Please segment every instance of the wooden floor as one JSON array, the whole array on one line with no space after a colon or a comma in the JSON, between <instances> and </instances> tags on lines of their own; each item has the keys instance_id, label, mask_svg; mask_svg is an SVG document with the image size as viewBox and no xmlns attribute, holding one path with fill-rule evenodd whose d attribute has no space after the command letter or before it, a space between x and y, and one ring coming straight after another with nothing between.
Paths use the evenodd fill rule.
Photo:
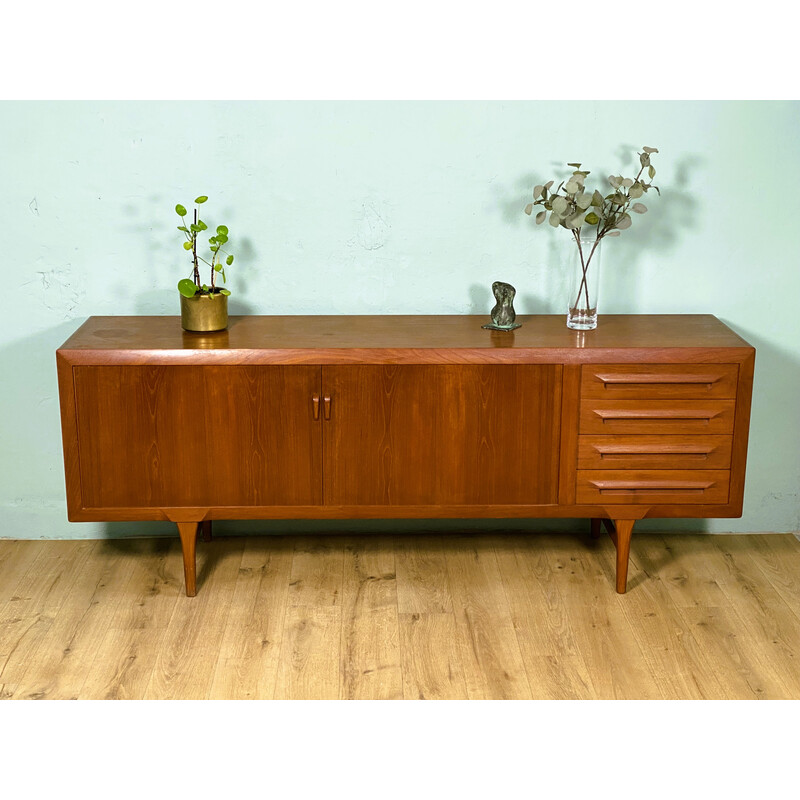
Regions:
<instances>
[{"instance_id":1,"label":"wooden floor","mask_svg":"<svg viewBox=\"0 0 800 800\"><path fill-rule=\"evenodd\" d=\"M627 595L614 593L614 549L607 536L595 542L586 534L387 535L221 538L198 545L198 596L185 598L178 538L98 541L0 541L0 698L173 699L389 699L697 699L800 698L800 542L791 535L634 535Z\"/></svg>"}]
</instances>

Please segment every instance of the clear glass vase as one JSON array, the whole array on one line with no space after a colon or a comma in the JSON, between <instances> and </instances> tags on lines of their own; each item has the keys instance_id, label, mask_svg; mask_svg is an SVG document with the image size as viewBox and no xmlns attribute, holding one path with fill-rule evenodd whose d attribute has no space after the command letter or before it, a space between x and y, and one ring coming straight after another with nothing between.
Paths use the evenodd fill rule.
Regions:
<instances>
[{"instance_id":1,"label":"clear glass vase","mask_svg":"<svg viewBox=\"0 0 800 800\"><path fill-rule=\"evenodd\" d=\"M602 241L597 241L592 234L571 242L572 250L568 267L567 327L576 330L591 330L597 328L597 303Z\"/></svg>"}]
</instances>

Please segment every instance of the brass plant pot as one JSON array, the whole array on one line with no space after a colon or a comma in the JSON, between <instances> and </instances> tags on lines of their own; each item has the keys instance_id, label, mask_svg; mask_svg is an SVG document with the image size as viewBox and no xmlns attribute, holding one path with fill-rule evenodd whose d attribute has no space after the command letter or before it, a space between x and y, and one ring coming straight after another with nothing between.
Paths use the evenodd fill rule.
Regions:
<instances>
[{"instance_id":1,"label":"brass plant pot","mask_svg":"<svg viewBox=\"0 0 800 800\"><path fill-rule=\"evenodd\" d=\"M224 330L228 324L227 295L216 293L210 295L199 293L190 298L180 294L181 310L181 325L184 330L192 332L206 332Z\"/></svg>"}]
</instances>

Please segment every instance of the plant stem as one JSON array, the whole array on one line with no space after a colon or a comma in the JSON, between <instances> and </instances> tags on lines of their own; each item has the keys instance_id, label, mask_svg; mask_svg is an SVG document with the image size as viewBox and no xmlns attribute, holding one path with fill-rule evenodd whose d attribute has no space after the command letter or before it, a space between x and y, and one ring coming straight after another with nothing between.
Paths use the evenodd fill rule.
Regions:
<instances>
[{"instance_id":1,"label":"plant stem","mask_svg":"<svg viewBox=\"0 0 800 800\"><path fill-rule=\"evenodd\" d=\"M197 232L192 230L192 249L194 269L194 280L199 290L201 287L198 260L196 249ZM197 226L197 210L195 207L194 212L194 225Z\"/></svg>"},{"instance_id":2,"label":"plant stem","mask_svg":"<svg viewBox=\"0 0 800 800\"><path fill-rule=\"evenodd\" d=\"M592 258L599 243L599 237L595 239L588 257L584 261L584 256L581 244L580 235L578 231L573 229L573 235L576 241L581 264L582 278L578 290L576 300L572 307L577 309L582 292L585 297L587 312L590 307L590 302L588 292L587 272Z\"/></svg>"}]
</instances>

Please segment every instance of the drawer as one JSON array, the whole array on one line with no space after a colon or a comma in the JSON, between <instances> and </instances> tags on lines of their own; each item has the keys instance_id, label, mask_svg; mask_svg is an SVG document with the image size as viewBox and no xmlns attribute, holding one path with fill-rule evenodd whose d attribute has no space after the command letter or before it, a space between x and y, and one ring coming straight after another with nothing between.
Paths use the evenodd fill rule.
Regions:
<instances>
[{"instance_id":1,"label":"drawer","mask_svg":"<svg viewBox=\"0 0 800 800\"><path fill-rule=\"evenodd\" d=\"M724 504L728 502L730 471L724 470L578 470L576 500L580 504L707 504Z\"/></svg>"},{"instance_id":2,"label":"drawer","mask_svg":"<svg viewBox=\"0 0 800 800\"><path fill-rule=\"evenodd\" d=\"M672 436L668 435L633 435L613 436L590 435L579 437L578 452L578 470L634 469L730 469L732 437L724 435L707 436L701 435Z\"/></svg>"},{"instance_id":3,"label":"drawer","mask_svg":"<svg viewBox=\"0 0 800 800\"><path fill-rule=\"evenodd\" d=\"M604 400L591 398L582 401L580 411L579 434L668 434L675 435L698 434L731 434L733 430L735 400L722 399L696 400L677 399L673 400L639 399Z\"/></svg>"},{"instance_id":4,"label":"drawer","mask_svg":"<svg viewBox=\"0 0 800 800\"><path fill-rule=\"evenodd\" d=\"M651 365L584 365L581 375L581 398L681 398L690 399L713 398L735 398L739 371L737 364L655 364Z\"/></svg>"}]
</instances>

